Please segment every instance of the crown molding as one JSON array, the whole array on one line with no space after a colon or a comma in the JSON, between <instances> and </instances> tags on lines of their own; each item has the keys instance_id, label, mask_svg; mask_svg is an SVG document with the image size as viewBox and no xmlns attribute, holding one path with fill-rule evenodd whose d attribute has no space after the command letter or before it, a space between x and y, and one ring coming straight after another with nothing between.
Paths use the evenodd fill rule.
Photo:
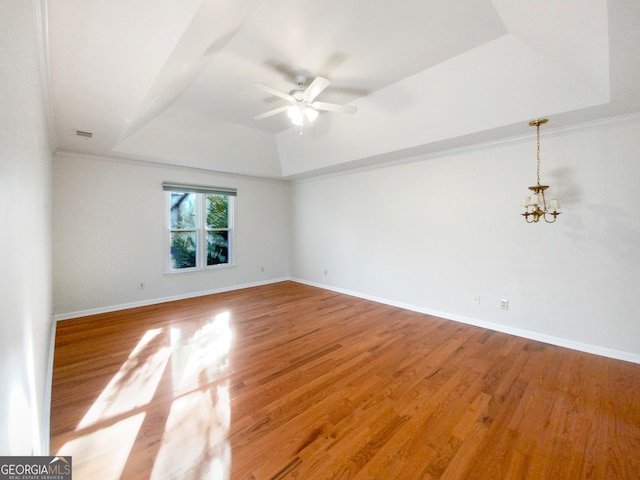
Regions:
<instances>
[{"instance_id":1,"label":"crown molding","mask_svg":"<svg viewBox=\"0 0 640 480\"><path fill-rule=\"evenodd\" d=\"M337 177L401 165L424 161L505 146L518 144L536 137L536 132L532 131L525 134L511 135L496 139L478 142L473 142L466 145L424 152L416 151L421 148L411 148L397 152L396 158L348 168L342 168L338 165L323 169L296 174L284 178L293 184L299 184L333 177ZM578 131L636 121L640 121L640 112L629 113L558 126L545 126L544 137L552 137Z\"/></svg>"},{"instance_id":2,"label":"crown molding","mask_svg":"<svg viewBox=\"0 0 640 480\"><path fill-rule=\"evenodd\" d=\"M56 156L61 156L107 162L134 165L145 167L161 169L183 170L199 172L210 175L215 175L232 178L237 178L252 179L260 181L282 183L287 183L287 180L281 177L263 176L230 172L186 165L182 165L175 163L163 162L118 156L112 156L90 153L86 153L69 150L58 149L54 153L54 161Z\"/></svg>"}]
</instances>

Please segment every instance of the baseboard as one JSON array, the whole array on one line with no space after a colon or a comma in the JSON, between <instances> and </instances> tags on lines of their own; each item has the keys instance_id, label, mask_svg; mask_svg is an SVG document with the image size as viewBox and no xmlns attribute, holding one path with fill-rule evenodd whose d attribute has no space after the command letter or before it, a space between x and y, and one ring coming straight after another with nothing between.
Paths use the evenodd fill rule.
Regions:
<instances>
[{"instance_id":1,"label":"baseboard","mask_svg":"<svg viewBox=\"0 0 640 480\"><path fill-rule=\"evenodd\" d=\"M280 282L289 280L289 277L282 277L263 281L225 287L210 290L194 292L178 295L151 299L123 304L101 307L79 311L58 314L54 315L54 320L59 321L93 315L146 306L173 301L225 292L238 290Z\"/></svg>"},{"instance_id":2,"label":"baseboard","mask_svg":"<svg viewBox=\"0 0 640 480\"><path fill-rule=\"evenodd\" d=\"M290 280L299 283L384 304L441 318L484 328L562 347L624 361L640 364L640 355L591 344L587 344L559 337L552 336L533 331L510 327L500 324L480 320L473 318L436 310L379 297L293 277L282 277L264 281L219 288L211 290L194 292L174 296L151 299L141 301L55 315L54 319L58 321L150 305L248 288ZM52 338L55 342L55 327ZM51 368L53 363L53 357L51 357ZM51 350L51 356L53 351L53 344Z\"/></svg>"},{"instance_id":3,"label":"baseboard","mask_svg":"<svg viewBox=\"0 0 640 480\"><path fill-rule=\"evenodd\" d=\"M479 327L528 339L601 356L640 364L640 355L632 353L579 342L559 337L552 336L533 331L509 327L504 325L426 308L414 305L373 296L357 292L291 277L291 281L332 291L408 310Z\"/></svg>"}]
</instances>

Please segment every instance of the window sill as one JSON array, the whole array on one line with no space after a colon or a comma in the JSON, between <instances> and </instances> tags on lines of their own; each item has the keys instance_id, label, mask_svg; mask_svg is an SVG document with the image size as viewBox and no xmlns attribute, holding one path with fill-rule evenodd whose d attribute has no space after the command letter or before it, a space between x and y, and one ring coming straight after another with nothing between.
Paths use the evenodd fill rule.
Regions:
<instances>
[{"instance_id":1,"label":"window sill","mask_svg":"<svg viewBox=\"0 0 640 480\"><path fill-rule=\"evenodd\" d=\"M223 264L205 267L206 268L194 268L174 270L165 270L162 274L166 276L181 275L190 273L194 274L201 273L213 272L221 270L231 269L238 267L235 263L233 264Z\"/></svg>"}]
</instances>

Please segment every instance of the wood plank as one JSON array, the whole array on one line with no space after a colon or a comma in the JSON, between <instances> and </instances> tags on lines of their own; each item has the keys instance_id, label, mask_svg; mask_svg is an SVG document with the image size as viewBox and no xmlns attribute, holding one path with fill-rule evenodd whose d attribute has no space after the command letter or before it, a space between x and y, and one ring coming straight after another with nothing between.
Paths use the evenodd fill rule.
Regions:
<instances>
[{"instance_id":1,"label":"wood plank","mask_svg":"<svg viewBox=\"0 0 640 480\"><path fill-rule=\"evenodd\" d=\"M291 282L281 283L59 322L56 335L51 416L51 453L74 456L74 478L108 478L335 479L478 479L549 478L640 479L640 365L590 355L453 322Z\"/></svg>"}]
</instances>

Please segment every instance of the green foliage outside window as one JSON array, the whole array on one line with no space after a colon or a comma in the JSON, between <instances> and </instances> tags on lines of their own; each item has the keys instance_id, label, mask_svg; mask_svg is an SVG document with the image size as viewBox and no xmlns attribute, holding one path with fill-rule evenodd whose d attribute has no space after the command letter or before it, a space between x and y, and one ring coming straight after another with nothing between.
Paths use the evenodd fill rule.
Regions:
<instances>
[{"instance_id":1,"label":"green foliage outside window","mask_svg":"<svg viewBox=\"0 0 640 480\"><path fill-rule=\"evenodd\" d=\"M216 230L219 229L227 229L229 225L228 196L223 195L208 195L206 204L207 206L207 265L214 265L228 263L229 259L228 251L229 247L228 230Z\"/></svg>"},{"instance_id":2,"label":"green foliage outside window","mask_svg":"<svg viewBox=\"0 0 640 480\"><path fill-rule=\"evenodd\" d=\"M172 232L171 237L171 250L172 268L177 269L196 267L197 244L197 240L195 232Z\"/></svg>"},{"instance_id":3,"label":"green foliage outside window","mask_svg":"<svg viewBox=\"0 0 640 480\"><path fill-rule=\"evenodd\" d=\"M185 193L171 192L170 222L171 226L171 265L172 269L192 268L197 266L198 239L197 202L201 197L195 193ZM207 251L206 252L206 265L216 265L229 263L229 197L225 195L206 195L206 210L205 229Z\"/></svg>"}]
</instances>

